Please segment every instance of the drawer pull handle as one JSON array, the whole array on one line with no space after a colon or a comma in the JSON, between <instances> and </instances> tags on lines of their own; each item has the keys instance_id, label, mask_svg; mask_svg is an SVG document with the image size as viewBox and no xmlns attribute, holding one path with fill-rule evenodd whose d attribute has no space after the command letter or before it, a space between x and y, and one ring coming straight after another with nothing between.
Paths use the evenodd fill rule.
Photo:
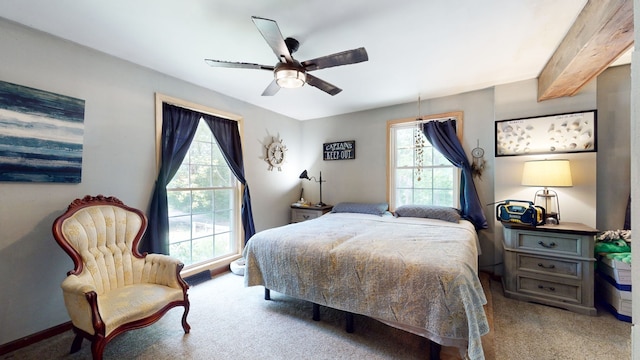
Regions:
<instances>
[{"instance_id":1,"label":"drawer pull handle","mask_svg":"<svg viewBox=\"0 0 640 360\"><path fill-rule=\"evenodd\" d=\"M538 244L546 248L553 248L557 245L553 242L552 242L549 244L544 243L543 241L539 241Z\"/></svg>"},{"instance_id":2,"label":"drawer pull handle","mask_svg":"<svg viewBox=\"0 0 640 360\"><path fill-rule=\"evenodd\" d=\"M538 285L538 288L541 289L545 290L546 288L546 290L554 292L555 291L555 287L546 287L542 285Z\"/></svg>"},{"instance_id":3,"label":"drawer pull handle","mask_svg":"<svg viewBox=\"0 0 640 360\"><path fill-rule=\"evenodd\" d=\"M306 220L308 220L310 216L308 215L303 215L303 218Z\"/></svg>"},{"instance_id":4,"label":"drawer pull handle","mask_svg":"<svg viewBox=\"0 0 640 360\"><path fill-rule=\"evenodd\" d=\"M555 267L556 266L552 264L547 266L546 266L542 263L538 263L538 266L542 268L549 269L554 269Z\"/></svg>"}]
</instances>

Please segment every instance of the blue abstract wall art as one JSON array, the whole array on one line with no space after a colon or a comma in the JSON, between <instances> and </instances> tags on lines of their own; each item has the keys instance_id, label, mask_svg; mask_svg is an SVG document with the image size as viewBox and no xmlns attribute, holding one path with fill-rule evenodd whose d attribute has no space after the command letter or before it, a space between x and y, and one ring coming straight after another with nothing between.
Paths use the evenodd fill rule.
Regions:
<instances>
[{"instance_id":1,"label":"blue abstract wall art","mask_svg":"<svg viewBox=\"0 0 640 360\"><path fill-rule=\"evenodd\" d=\"M85 101L70 97L6 82L0 81L0 181L25 182L50 182L77 183L81 181Z\"/></svg>"}]
</instances>

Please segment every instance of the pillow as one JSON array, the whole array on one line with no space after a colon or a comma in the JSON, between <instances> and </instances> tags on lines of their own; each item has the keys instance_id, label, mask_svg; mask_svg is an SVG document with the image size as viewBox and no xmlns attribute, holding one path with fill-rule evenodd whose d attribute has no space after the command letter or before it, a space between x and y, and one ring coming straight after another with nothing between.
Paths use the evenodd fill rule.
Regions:
<instances>
[{"instance_id":1,"label":"pillow","mask_svg":"<svg viewBox=\"0 0 640 360\"><path fill-rule=\"evenodd\" d=\"M381 216L387 212L388 208L388 203L363 203L343 202L335 205L331 212L336 213L356 213L369 214Z\"/></svg>"},{"instance_id":2,"label":"pillow","mask_svg":"<svg viewBox=\"0 0 640 360\"><path fill-rule=\"evenodd\" d=\"M459 211L456 209L451 207L427 205L404 205L396 208L395 214L399 217L411 217L426 218L437 219L451 222L458 223L461 217Z\"/></svg>"}]
</instances>

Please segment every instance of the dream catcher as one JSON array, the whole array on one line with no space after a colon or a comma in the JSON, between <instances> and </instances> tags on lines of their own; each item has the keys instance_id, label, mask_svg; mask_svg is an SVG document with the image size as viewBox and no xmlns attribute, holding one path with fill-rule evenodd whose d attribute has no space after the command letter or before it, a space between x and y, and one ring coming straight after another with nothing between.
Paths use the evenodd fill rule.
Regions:
<instances>
[{"instance_id":1,"label":"dream catcher","mask_svg":"<svg viewBox=\"0 0 640 360\"><path fill-rule=\"evenodd\" d=\"M486 162L483 157L484 155L484 149L479 146L479 139L476 148L472 149L471 153L473 158L473 161L471 167L473 176L481 179L482 173L484 170Z\"/></svg>"}]
</instances>

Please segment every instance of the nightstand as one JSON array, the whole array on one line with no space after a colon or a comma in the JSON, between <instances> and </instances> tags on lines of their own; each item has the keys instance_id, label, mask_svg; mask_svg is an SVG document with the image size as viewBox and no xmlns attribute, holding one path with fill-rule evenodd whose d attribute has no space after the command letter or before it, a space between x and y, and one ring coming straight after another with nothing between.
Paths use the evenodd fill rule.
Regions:
<instances>
[{"instance_id":1,"label":"nightstand","mask_svg":"<svg viewBox=\"0 0 640 360\"><path fill-rule=\"evenodd\" d=\"M503 284L506 297L549 305L592 316L598 314L594 305L594 241L598 230L579 223L562 222L558 225L547 225L534 227L513 223L503 223L504 233L504 269Z\"/></svg>"},{"instance_id":2,"label":"nightstand","mask_svg":"<svg viewBox=\"0 0 640 360\"><path fill-rule=\"evenodd\" d=\"M326 213L331 211L333 207L332 205L316 206L312 205L306 206L291 205L291 223L296 223L301 222L319 217Z\"/></svg>"}]
</instances>

